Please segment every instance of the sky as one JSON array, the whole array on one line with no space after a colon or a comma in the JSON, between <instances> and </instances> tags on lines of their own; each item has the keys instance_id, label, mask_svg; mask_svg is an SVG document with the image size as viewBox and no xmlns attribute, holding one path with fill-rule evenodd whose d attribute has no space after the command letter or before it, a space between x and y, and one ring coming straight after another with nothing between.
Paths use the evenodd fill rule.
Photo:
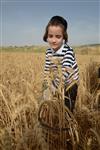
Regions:
<instances>
[{"instance_id":1,"label":"sky","mask_svg":"<svg viewBox=\"0 0 100 150\"><path fill-rule=\"evenodd\" d=\"M48 22L52 16L58 15L63 17L67 20L68 24L68 43L72 45L78 45L91 44L100 43L100 0L35 0L0 0L0 46L22 46L29 45L27 46L34 45L43 45L46 43L43 41L43 37L45 30L45 28Z\"/></svg>"}]
</instances>

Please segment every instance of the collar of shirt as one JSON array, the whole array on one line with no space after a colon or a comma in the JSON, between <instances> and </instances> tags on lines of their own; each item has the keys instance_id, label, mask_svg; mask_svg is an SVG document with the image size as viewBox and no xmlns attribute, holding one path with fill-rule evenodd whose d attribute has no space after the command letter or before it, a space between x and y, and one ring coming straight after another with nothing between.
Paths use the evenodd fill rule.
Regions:
<instances>
[{"instance_id":1,"label":"collar of shirt","mask_svg":"<svg viewBox=\"0 0 100 150\"><path fill-rule=\"evenodd\" d=\"M52 52L56 54L62 54L63 46L64 48L64 42L61 47L56 51L54 51L51 47Z\"/></svg>"}]
</instances>

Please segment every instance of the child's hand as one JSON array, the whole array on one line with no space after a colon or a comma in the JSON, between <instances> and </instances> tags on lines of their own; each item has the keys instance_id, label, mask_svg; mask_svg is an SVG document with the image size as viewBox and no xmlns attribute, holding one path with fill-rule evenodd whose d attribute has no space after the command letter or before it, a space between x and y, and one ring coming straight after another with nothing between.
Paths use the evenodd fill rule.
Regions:
<instances>
[{"instance_id":1,"label":"child's hand","mask_svg":"<svg viewBox=\"0 0 100 150\"><path fill-rule=\"evenodd\" d=\"M52 94L55 95L56 91L57 91L56 86L55 88L53 84L51 84L50 89Z\"/></svg>"},{"instance_id":2,"label":"child's hand","mask_svg":"<svg viewBox=\"0 0 100 150\"><path fill-rule=\"evenodd\" d=\"M51 95L50 90L49 88L48 88L44 90L43 95L43 100L50 100Z\"/></svg>"}]
</instances>

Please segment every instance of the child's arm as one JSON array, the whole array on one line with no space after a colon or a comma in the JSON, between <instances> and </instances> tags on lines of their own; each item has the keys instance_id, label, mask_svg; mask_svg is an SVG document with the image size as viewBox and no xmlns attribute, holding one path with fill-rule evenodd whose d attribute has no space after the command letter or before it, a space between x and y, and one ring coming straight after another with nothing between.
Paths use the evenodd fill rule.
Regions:
<instances>
[{"instance_id":1,"label":"child's arm","mask_svg":"<svg viewBox=\"0 0 100 150\"><path fill-rule=\"evenodd\" d=\"M73 69L74 64L77 65L75 58L75 53L74 55L73 49L70 48L66 53L63 59L63 67L62 67L64 78L66 81L72 76L73 78L74 71L74 67Z\"/></svg>"}]
</instances>

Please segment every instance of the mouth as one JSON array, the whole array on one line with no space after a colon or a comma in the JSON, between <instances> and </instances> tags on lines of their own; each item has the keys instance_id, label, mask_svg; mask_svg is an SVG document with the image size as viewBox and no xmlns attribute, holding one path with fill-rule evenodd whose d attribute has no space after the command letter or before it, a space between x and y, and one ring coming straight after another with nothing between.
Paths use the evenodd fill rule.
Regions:
<instances>
[{"instance_id":1,"label":"mouth","mask_svg":"<svg viewBox=\"0 0 100 150\"><path fill-rule=\"evenodd\" d=\"M57 46L57 44L52 44L52 46Z\"/></svg>"}]
</instances>

